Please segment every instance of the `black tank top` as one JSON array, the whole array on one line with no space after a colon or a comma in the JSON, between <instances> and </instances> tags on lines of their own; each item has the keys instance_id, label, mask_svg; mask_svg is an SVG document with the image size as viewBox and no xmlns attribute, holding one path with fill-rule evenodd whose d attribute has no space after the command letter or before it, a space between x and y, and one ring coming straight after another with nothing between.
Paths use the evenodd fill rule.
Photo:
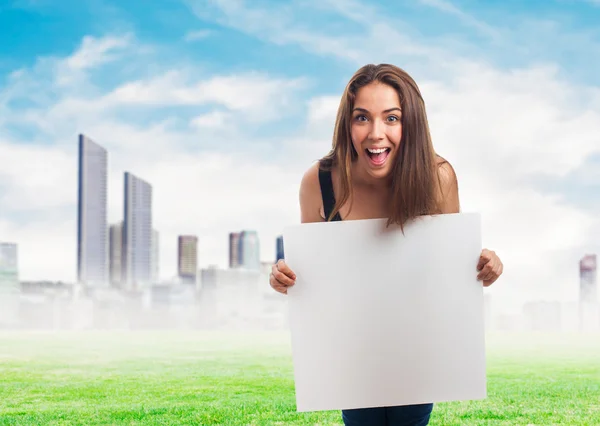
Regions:
<instances>
[{"instance_id":1,"label":"black tank top","mask_svg":"<svg viewBox=\"0 0 600 426\"><path fill-rule=\"evenodd\" d=\"M323 203L324 214L327 222L329 216L333 210L336 202L333 187L332 177L330 171L323 170L319 168L319 179ZM338 211L331 220L334 221L341 221L342 219Z\"/></svg>"}]
</instances>

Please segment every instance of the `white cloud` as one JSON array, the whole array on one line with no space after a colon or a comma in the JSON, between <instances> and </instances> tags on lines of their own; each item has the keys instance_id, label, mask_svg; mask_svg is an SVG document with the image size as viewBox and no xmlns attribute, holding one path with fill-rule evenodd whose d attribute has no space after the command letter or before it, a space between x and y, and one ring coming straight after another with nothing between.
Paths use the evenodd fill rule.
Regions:
<instances>
[{"instance_id":1,"label":"white cloud","mask_svg":"<svg viewBox=\"0 0 600 426\"><path fill-rule=\"evenodd\" d=\"M7 206L2 209L4 212L14 210L19 211L36 210L59 207L71 201L76 189L63 185L57 185L57 183L67 182L75 177L77 172L76 163L76 156L50 145L42 146L11 143L0 139L0 156L3 160L3 165L0 169L0 181L5 190L0 193L0 205Z\"/></svg>"},{"instance_id":2,"label":"white cloud","mask_svg":"<svg viewBox=\"0 0 600 426\"><path fill-rule=\"evenodd\" d=\"M443 49L421 43L396 29L400 24L399 19L387 20L374 8L363 3L332 0L321 2L314 1L281 5L265 8L248 6L242 1L198 0L186 0L189 7L201 19L213 20L221 25L238 30L257 38L278 45L296 45L311 53L339 58L357 64L371 61L373 57L381 58L381 62L386 62L388 58L400 55L422 59L432 58L441 59L447 57L447 52ZM356 28L352 31L343 33L325 34L322 28L312 28L307 24L298 22L297 17L301 12L311 17L316 11L333 11L352 21ZM407 23L402 22L402 27L408 27Z\"/></svg>"},{"instance_id":3,"label":"white cloud","mask_svg":"<svg viewBox=\"0 0 600 426\"><path fill-rule=\"evenodd\" d=\"M100 38L95 38L91 36L85 36L82 41L77 51L63 61L62 63L67 67L74 70L79 70L90 69L114 60L118 58L118 51L123 49L129 46L132 40L131 34L127 34L119 37L115 36L108 36Z\"/></svg>"},{"instance_id":4,"label":"white cloud","mask_svg":"<svg viewBox=\"0 0 600 426\"><path fill-rule=\"evenodd\" d=\"M419 0L420 3L437 9L445 13L458 18L466 25L475 29L479 32L495 40L500 40L501 35L499 31L490 25L465 12L450 2L445 0Z\"/></svg>"},{"instance_id":5,"label":"white cloud","mask_svg":"<svg viewBox=\"0 0 600 426\"><path fill-rule=\"evenodd\" d=\"M232 115L223 111L213 111L206 114L199 115L192 120L190 124L194 127L199 128L220 128L224 127Z\"/></svg>"},{"instance_id":6,"label":"white cloud","mask_svg":"<svg viewBox=\"0 0 600 426\"><path fill-rule=\"evenodd\" d=\"M596 109L593 101L583 102L588 88L573 86L558 78L553 68L532 68L505 72L482 66L467 66L457 70L456 77L450 84L422 83L421 88L427 103L433 132L439 147L458 156L466 152L479 159L479 163L473 162L477 172L495 173L511 184L516 180L538 173L559 176L564 176L582 164L588 156L599 151L600 145L596 136L600 130L600 110Z\"/></svg>"},{"instance_id":7,"label":"white cloud","mask_svg":"<svg viewBox=\"0 0 600 426\"><path fill-rule=\"evenodd\" d=\"M310 127L317 126L321 126L332 129L335 122L335 118L341 99L341 93L339 96L329 95L317 97L310 100L308 104L307 119L307 125Z\"/></svg>"},{"instance_id":8,"label":"white cloud","mask_svg":"<svg viewBox=\"0 0 600 426\"><path fill-rule=\"evenodd\" d=\"M133 38L131 34L127 34L120 36L108 36L97 38L89 36L85 36L77 50L70 56L57 62L55 74L55 84L59 87L67 87L80 86L85 81L85 72L121 58L126 52L133 42Z\"/></svg>"},{"instance_id":9,"label":"white cloud","mask_svg":"<svg viewBox=\"0 0 600 426\"><path fill-rule=\"evenodd\" d=\"M291 79L274 78L254 72L250 72L236 75L223 75L215 76L207 80L189 79L189 72L177 71L170 71L162 75L148 80L129 82L120 86L100 100L105 107L113 107L121 105L162 106L173 106L180 105L189 106L209 104L215 104L220 105L234 112L238 111L251 115L253 120L266 121L274 118L284 111L293 107L294 94L307 86L307 81L301 78Z\"/></svg>"}]
</instances>

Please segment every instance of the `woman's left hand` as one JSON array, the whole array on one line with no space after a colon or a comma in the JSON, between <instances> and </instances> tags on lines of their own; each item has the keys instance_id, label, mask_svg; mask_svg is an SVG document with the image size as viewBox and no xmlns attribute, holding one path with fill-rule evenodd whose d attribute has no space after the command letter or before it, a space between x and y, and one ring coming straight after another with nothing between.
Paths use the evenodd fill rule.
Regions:
<instances>
[{"instance_id":1,"label":"woman's left hand","mask_svg":"<svg viewBox=\"0 0 600 426\"><path fill-rule=\"evenodd\" d=\"M487 249L483 249L477 267L479 273L477 277L478 280L483 280L483 285L487 287L494 283L503 272L503 265L501 261L495 252Z\"/></svg>"}]
</instances>

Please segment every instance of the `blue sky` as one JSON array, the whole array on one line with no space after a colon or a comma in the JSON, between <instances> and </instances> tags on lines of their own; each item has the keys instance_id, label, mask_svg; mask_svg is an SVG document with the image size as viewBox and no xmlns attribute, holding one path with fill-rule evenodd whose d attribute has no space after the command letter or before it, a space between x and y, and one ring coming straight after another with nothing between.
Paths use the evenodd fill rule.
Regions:
<instances>
[{"instance_id":1,"label":"blue sky","mask_svg":"<svg viewBox=\"0 0 600 426\"><path fill-rule=\"evenodd\" d=\"M143 41L155 45L166 58L173 54L179 60L199 61L233 69L237 66L263 67L280 72L309 71L312 67L325 64L316 58L303 55L301 47L285 45L279 48L255 36L250 37L234 25L222 25L226 19L217 2L186 0L159 0L151 2L151 8L144 2L74 1L8 0L8 5L1 7L0 22L3 40L0 50L3 71L33 64L40 55L65 55L74 50L85 35L101 36L109 32L133 32ZM487 1L483 7L481 2L465 1L452 3L441 0L397 1L394 6L381 2L369 2L369 9L373 7L384 15L404 33L426 41L449 45L462 52L475 52L496 65L521 65L537 61L559 62L567 73L586 77L591 82L597 77L590 64L597 63L600 35L596 25L600 16L600 5L595 0L531 1ZM232 9L239 3L244 8L262 9L284 16L288 11L292 13L295 26L302 28L316 27L329 34L350 34L360 36L363 28L335 11L337 2L233 2L227 2ZM211 31L210 41L201 43L181 43L187 33ZM358 14L365 7L351 1L346 11Z\"/></svg>"},{"instance_id":2,"label":"blue sky","mask_svg":"<svg viewBox=\"0 0 600 426\"><path fill-rule=\"evenodd\" d=\"M76 135L83 132L110 150L109 221L120 220L122 205L122 173L129 170L150 181L156 190L155 224L161 235L161 276L174 275L176 235L195 232L200 237L200 265L226 264L227 232L243 228L258 229L264 262L275 256L275 238L286 224L298 222L297 188L303 172L329 148L335 110L346 81L357 68L366 62L391 62L412 73L424 93L436 149L458 169L463 208L483 213L485 244L501 252L510 267L497 294L521 294L571 298L576 287L575 261L585 252L599 250L600 232L600 58L600 4L596 1L504 1L490 2L429 0L388 3L332 0L303 0L294 2L169 0L141 2L14 0L0 5L0 154L7 162L0 172L0 239L19 242L23 278L73 279L75 272Z\"/></svg>"}]
</instances>

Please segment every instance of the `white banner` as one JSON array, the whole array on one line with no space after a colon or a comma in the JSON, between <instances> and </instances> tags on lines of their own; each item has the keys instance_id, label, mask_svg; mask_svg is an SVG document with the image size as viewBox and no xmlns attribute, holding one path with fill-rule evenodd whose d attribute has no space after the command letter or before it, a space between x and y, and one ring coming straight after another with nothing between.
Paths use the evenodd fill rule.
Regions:
<instances>
[{"instance_id":1,"label":"white banner","mask_svg":"<svg viewBox=\"0 0 600 426\"><path fill-rule=\"evenodd\" d=\"M486 379L483 299L483 283L477 280L477 265L481 251L481 226L479 214L460 214L423 217L405 226L404 236L398 226L386 228L384 219L302 224L286 228L284 232L285 261L296 274L296 283L288 292L289 315L297 406L298 411L331 410L479 399L486 398Z\"/></svg>"}]
</instances>

